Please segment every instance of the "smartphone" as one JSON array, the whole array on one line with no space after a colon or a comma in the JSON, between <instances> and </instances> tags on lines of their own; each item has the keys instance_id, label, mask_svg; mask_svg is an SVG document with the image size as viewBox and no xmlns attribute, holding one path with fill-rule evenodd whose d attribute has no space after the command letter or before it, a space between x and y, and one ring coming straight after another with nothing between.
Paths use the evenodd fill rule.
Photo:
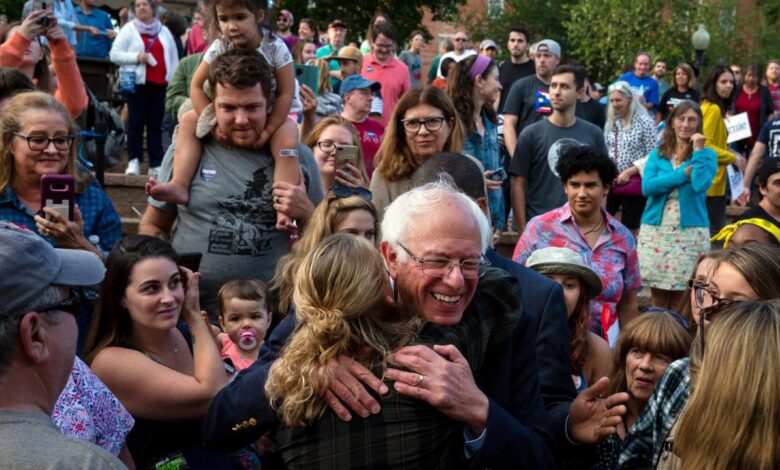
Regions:
<instances>
[{"instance_id":1,"label":"smartphone","mask_svg":"<svg viewBox=\"0 0 780 470\"><path fill-rule=\"evenodd\" d=\"M352 166L357 166L358 151L358 147L353 145L338 145L337 143L335 156L336 154L337 167L343 167L348 163L354 165Z\"/></svg>"},{"instance_id":2,"label":"smartphone","mask_svg":"<svg viewBox=\"0 0 780 470\"><path fill-rule=\"evenodd\" d=\"M489 179L493 181L502 181L506 179L507 178L507 174L504 168L499 168L493 172L488 178Z\"/></svg>"},{"instance_id":3,"label":"smartphone","mask_svg":"<svg viewBox=\"0 0 780 470\"><path fill-rule=\"evenodd\" d=\"M74 220L75 193L74 190L75 180L72 175L54 174L46 174L41 177L41 195L42 207L47 207L52 208L70 221ZM50 220L53 218L41 210L41 215Z\"/></svg>"},{"instance_id":4,"label":"smartphone","mask_svg":"<svg viewBox=\"0 0 780 470\"><path fill-rule=\"evenodd\" d=\"M319 69L320 67L300 64L294 64L294 71L295 77L301 85L306 85L314 91L316 97L318 93Z\"/></svg>"},{"instance_id":5,"label":"smartphone","mask_svg":"<svg viewBox=\"0 0 780 470\"><path fill-rule=\"evenodd\" d=\"M186 268L194 272L198 272L202 258L202 252L190 252L188 253L180 253L178 256L178 265Z\"/></svg>"},{"instance_id":6,"label":"smartphone","mask_svg":"<svg viewBox=\"0 0 780 470\"><path fill-rule=\"evenodd\" d=\"M52 7L52 3L45 0L33 0L33 4L32 11L43 10L49 9ZM49 26L50 19L48 16L42 18L38 21L40 25L45 27Z\"/></svg>"}]
</instances>

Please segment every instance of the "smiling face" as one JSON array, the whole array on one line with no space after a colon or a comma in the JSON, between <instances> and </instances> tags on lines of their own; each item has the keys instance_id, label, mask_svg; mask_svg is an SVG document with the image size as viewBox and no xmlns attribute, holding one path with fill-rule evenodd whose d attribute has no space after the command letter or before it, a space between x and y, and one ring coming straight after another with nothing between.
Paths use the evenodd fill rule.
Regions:
<instances>
[{"instance_id":1,"label":"smiling face","mask_svg":"<svg viewBox=\"0 0 780 470\"><path fill-rule=\"evenodd\" d=\"M683 91L687 90L690 78L684 69L680 68L676 68L674 77L676 86L679 90Z\"/></svg>"},{"instance_id":2,"label":"smiling face","mask_svg":"<svg viewBox=\"0 0 780 470\"><path fill-rule=\"evenodd\" d=\"M373 244L376 242L376 221L371 213L364 209L355 209L350 211L342 221L335 228L334 233L350 233L359 237L363 237Z\"/></svg>"},{"instance_id":3,"label":"smiling face","mask_svg":"<svg viewBox=\"0 0 780 470\"><path fill-rule=\"evenodd\" d=\"M693 134L697 132L700 124L700 120L698 115L692 108L682 113L678 113L672 120L672 127L678 140L687 141L690 139Z\"/></svg>"},{"instance_id":4,"label":"smiling face","mask_svg":"<svg viewBox=\"0 0 780 470\"><path fill-rule=\"evenodd\" d=\"M316 59L316 45L310 42L306 42L303 46L301 50L301 57L304 64L308 62L309 60Z\"/></svg>"},{"instance_id":5,"label":"smiling face","mask_svg":"<svg viewBox=\"0 0 780 470\"><path fill-rule=\"evenodd\" d=\"M321 149L319 143L327 143L339 145L354 145L353 137L350 131L339 125L332 125L324 129L317 141L318 145L314 145L313 152L321 174L326 175L334 175L336 168L335 146L331 152L326 152Z\"/></svg>"},{"instance_id":6,"label":"smiling face","mask_svg":"<svg viewBox=\"0 0 780 470\"><path fill-rule=\"evenodd\" d=\"M271 315L268 311L265 300L257 301L234 297L224 300L223 309L219 318L221 326L232 342L244 350L250 351L258 348L264 339L271 321Z\"/></svg>"},{"instance_id":7,"label":"smiling face","mask_svg":"<svg viewBox=\"0 0 780 470\"><path fill-rule=\"evenodd\" d=\"M180 274L178 267L174 261L168 258L147 258L136 263L132 268L122 304L128 311L133 323L145 329L168 330L175 327L179 319L181 306L185 296Z\"/></svg>"},{"instance_id":8,"label":"smiling face","mask_svg":"<svg viewBox=\"0 0 780 470\"><path fill-rule=\"evenodd\" d=\"M489 103L493 103L496 99L502 88L499 79L499 74L498 67L490 65L491 68L486 77L478 77L478 82L477 86L484 100Z\"/></svg>"},{"instance_id":9,"label":"smiling face","mask_svg":"<svg viewBox=\"0 0 780 470\"><path fill-rule=\"evenodd\" d=\"M13 157L15 177L38 179L45 174L60 174L64 172L67 166L69 155L69 150L58 150L51 141L44 150L31 150L26 140L16 135L13 139L10 152ZM21 123L18 133L28 136L46 136L50 138L68 135L68 124L59 113L51 109L31 109L25 112L25 116Z\"/></svg>"},{"instance_id":10,"label":"smiling face","mask_svg":"<svg viewBox=\"0 0 780 470\"><path fill-rule=\"evenodd\" d=\"M301 21L299 25L298 31L298 35L300 40L307 40L311 41L315 40L313 31L306 22Z\"/></svg>"},{"instance_id":11,"label":"smiling face","mask_svg":"<svg viewBox=\"0 0 780 470\"><path fill-rule=\"evenodd\" d=\"M715 261L711 258L703 258L697 267L694 276L694 281L705 284L709 283L711 277L715 268ZM698 325L700 320L700 309L697 305L695 298L695 290L691 289L690 296L691 309L693 318L696 324Z\"/></svg>"},{"instance_id":12,"label":"smiling face","mask_svg":"<svg viewBox=\"0 0 780 470\"><path fill-rule=\"evenodd\" d=\"M243 47L256 48L259 46L261 39L258 29L258 25L262 24L263 16L262 9L256 15L244 6L237 4L230 4L228 5L216 4L216 16L219 27L225 39L231 43L234 47Z\"/></svg>"},{"instance_id":13,"label":"smiling face","mask_svg":"<svg viewBox=\"0 0 780 470\"><path fill-rule=\"evenodd\" d=\"M587 173L583 171L572 176L565 182L564 189L572 213L579 218L587 219L597 212L601 210L603 200L607 196L609 187L603 184L597 170L593 170Z\"/></svg>"},{"instance_id":14,"label":"smiling face","mask_svg":"<svg viewBox=\"0 0 780 470\"><path fill-rule=\"evenodd\" d=\"M615 91L609 95L609 102L617 116L623 117L629 105L629 99L621 91Z\"/></svg>"},{"instance_id":15,"label":"smiling face","mask_svg":"<svg viewBox=\"0 0 780 470\"><path fill-rule=\"evenodd\" d=\"M216 96L214 101L218 127L231 143L240 147L250 147L255 143L265 126L267 116L266 107L266 101L260 83L249 89L239 89L229 85L216 84Z\"/></svg>"},{"instance_id":16,"label":"smiling face","mask_svg":"<svg viewBox=\"0 0 780 470\"><path fill-rule=\"evenodd\" d=\"M421 266L399 247L391 247L384 241L382 248L391 276L395 281L401 306L407 313L419 315L434 323L442 325L454 325L460 321L466 308L473 298L478 279L468 279L463 277L460 269L454 267L444 278L436 278L423 273ZM452 196L447 194L436 208L425 215L425 219L421 220L421 216L408 222L407 232L401 241L417 259L434 258L446 258L456 262L479 259L481 255L480 231L476 220L472 217L463 215L471 214L470 210Z\"/></svg>"},{"instance_id":17,"label":"smiling face","mask_svg":"<svg viewBox=\"0 0 780 470\"><path fill-rule=\"evenodd\" d=\"M379 62L384 64L388 62L392 59L393 55L394 41L380 33L377 36L371 47L375 58Z\"/></svg>"},{"instance_id":18,"label":"smiling face","mask_svg":"<svg viewBox=\"0 0 780 470\"><path fill-rule=\"evenodd\" d=\"M773 61L767 65L766 75L767 81L771 84L777 84L780 80L780 63Z\"/></svg>"},{"instance_id":19,"label":"smiling face","mask_svg":"<svg viewBox=\"0 0 780 470\"><path fill-rule=\"evenodd\" d=\"M405 132L406 142L413 156L420 162L437 153L442 152L451 130L449 122L445 119L440 128L435 131L430 131L422 124L416 133ZM422 103L408 109L404 114L403 119L406 120L414 119L422 121L437 117L441 118L445 116L442 110L427 104ZM404 127L399 122L399 126Z\"/></svg>"},{"instance_id":20,"label":"smiling face","mask_svg":"<svg viewBox=\"0 0 780 470\"><path fill-rule=\"evenodd\" d=\"M640 403L645 404L652 395L656 385L663 375L671 361L667 356L654 353L635 346L629 350L626 359L626 384L629 395Z\"/></svg>"},{"instance_id":21,"label":"smiling face","mask_svg":"<svg viewBox=\"0 0 780 470\"><path fill-rule=\"evenodd\" d=\"M645 55L639 55L635 60L634 67L635 75L640 78L647 76L650 69L650 60L649 56Z\"/></svg>"}]
</instances>

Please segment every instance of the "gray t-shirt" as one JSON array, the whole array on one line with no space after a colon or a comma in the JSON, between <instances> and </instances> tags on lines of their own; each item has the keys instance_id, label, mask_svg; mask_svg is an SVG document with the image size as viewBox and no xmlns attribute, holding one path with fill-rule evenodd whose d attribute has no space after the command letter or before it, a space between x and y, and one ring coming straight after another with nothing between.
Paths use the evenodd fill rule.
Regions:
<instances>
[{"instance_id":1,"label":"gray t-shirt","mask_svg":"<svg viewBox=\"0 0 780 470\"><path fill-rule=\"evenodd\" d=\"M76 470L123 469L127 468L116 457L104 449L93 444L66 436L53 425L50 417L41 412L1 411L0 416L0 469L39 469Z\"/></svg>"},{"instance_id":2,"label":"gray t-shirt","mask_svg":"<svg viewBox=\"0 0 780 470\"><path fill-rule=\"evenodd\" d=\"M521 132L509 169L510 175L528 178L528 184L526 190L526 214L527 220L561 206L567 201L562 184L555 170L555 165L562 154L572 146L587 145L594 146L606 151L605 141L603 131L593 124L578 118L573 126L564 128L552 124L547 120L532 124Z\"/></svg>"},{"instance_id":3,"label":"gray t-shirt","mask_svg":"<svg viewBox=\"0 0 780 470\"><path fill-rule=\"evenodd\" d=\"M210 139L205 141L199 166L190 186L190 196L188 205L175 206L149 198L149 203L162 210L177 212L178 216L172 244L179 253L198 252L203 254L200 270L201 307L214 317L218 311L216 295L223 282L240 277L254 277L267 282L272 277L278 260L289 251L289 233L276 231L276 212L272 205L272 192L274 160L268 152L238 148L229 149ZM299 155L309 198L316 206L322 200L323 194L317 166L310 149L299 144ZM173 150L173 144L166 154L160 176L161 182L169 179Z\"/></svg>"}]
</instances>

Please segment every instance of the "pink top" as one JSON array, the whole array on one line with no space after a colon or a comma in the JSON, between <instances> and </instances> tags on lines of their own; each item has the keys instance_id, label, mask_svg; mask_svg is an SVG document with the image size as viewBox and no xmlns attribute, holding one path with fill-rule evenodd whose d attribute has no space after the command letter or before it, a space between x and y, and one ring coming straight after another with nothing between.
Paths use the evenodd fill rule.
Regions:
<instances>
[{"instance_id":1,"label":"pink top","mask_svg":"<svg viewBox=\"0 0 780 470\"><path fill-rule=\"evenodd\" d=\"M237 372L249 367L256 361L254 359L244 357L242 350L234 343L230 339L226 333L222 338L221 358L230 358Z\"/></svg>"},{"instance_id":2,"label":"pink top","mask_svg":"<svg viewBox=\"0 0 780 470\"><path fill-rule=\"evenodd\" d=\"M383 106L382 125L386 126L398 102L403 95L411 89L410 75L408 67L401 61L393 57L386 64L382 64L374 59L373 53L370 53L364 57L361 75L368 80L379 82L381 85L381 94L383 102Z\"/></svg>"}]
</instances>

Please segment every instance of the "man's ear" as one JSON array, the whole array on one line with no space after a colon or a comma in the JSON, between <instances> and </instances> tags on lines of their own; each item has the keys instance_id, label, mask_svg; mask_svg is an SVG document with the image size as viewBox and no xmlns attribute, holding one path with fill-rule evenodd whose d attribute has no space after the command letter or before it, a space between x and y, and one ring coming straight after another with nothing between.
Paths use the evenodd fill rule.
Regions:
<instances>
[{"instance_id":1,"label":"man's ear","mask_svg":"<svg viewBox=\"0 0 780 470\"><path fill-rule=\"evenodd\" d=\"M24 315L19 325L19 345L21 350L28 360L36 364L42 363L48 359L50 355L49 347L50 343L54 337L51 329L53 325L45 320L36 312L31 312Z\"/></svg>"},{"instance_id":2,"label":"man's ear","mask_svg":"<svg viewBox=\"0 0 780 470\"><path fill-rule=\"evenodd\" d=\"M483 196L482 197L478 197L475 201L482 211L487 213L488 207L488 205L487 198Z\"/></svg>"},{"instance_id":3,"label":"man's ear","mask_svg":"<svg viewBox=\"0 0 780 470\"><path fill-rule=\"evenodd\" d=\"M398 269L399 269L398 254L390 244L390 243L386 241L382 241L380 247L381 252L385 260L385 264L392 279L397 279Z\"/></svg>"},{"instance_id":4,"label":"man's ear","mask_svg":"<svg viewBox=\"0 0 780 470\"><path fill-rule=\"evenodd\" d=\"M262 25L264 20L264 11L262 8L258 10L256 14L256 21L257 25Z\"/></svg>"}]
</instances>

